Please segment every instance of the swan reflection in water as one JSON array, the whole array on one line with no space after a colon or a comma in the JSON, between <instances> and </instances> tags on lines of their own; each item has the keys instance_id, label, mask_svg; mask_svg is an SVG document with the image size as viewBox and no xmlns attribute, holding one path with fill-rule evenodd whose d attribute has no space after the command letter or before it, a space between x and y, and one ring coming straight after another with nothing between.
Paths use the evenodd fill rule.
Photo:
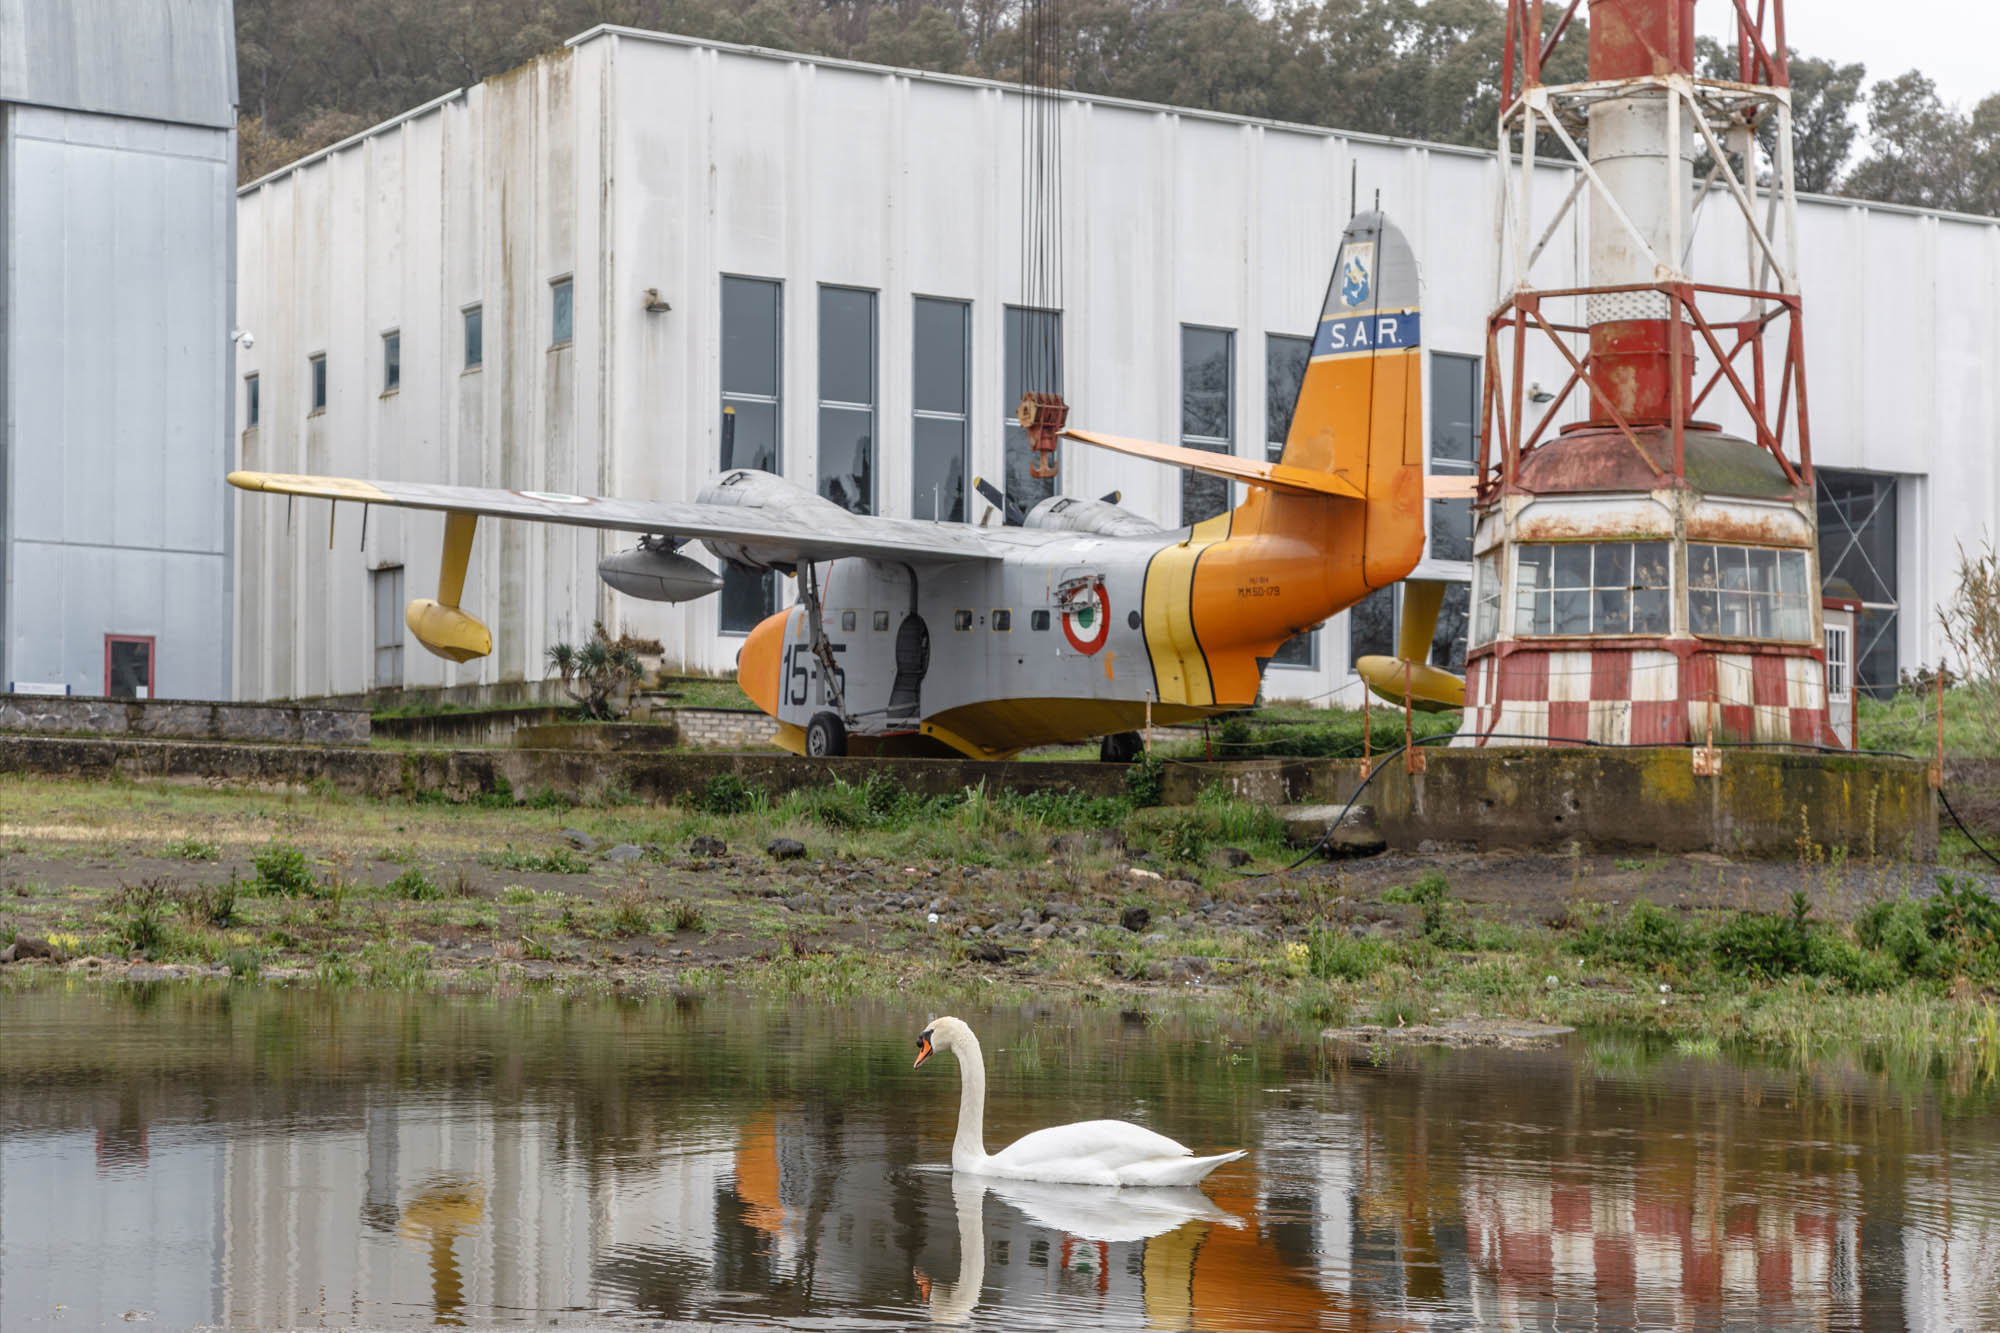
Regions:
<instances>
[{"instance_id":1,"label":"swan reflection in water","mask_svg":"<svg viewBox=\"0 0 2000 1333\"><path fill-rule=\"evenodd\" d=\"M1187 1244L1170 1247L1191 1260L1195 1247L1213 1224L1240 1229L1242 1220L1216 1206L1201 1190L1191 1187L1108 1190L1100 1187L1007 1180L963 1172L952 1173L952 1195L957 1224L959 1269L954 1281L934 1280L918 1269L915 1274L919 1292L935 1325L967 1324L978 1305L985 1279L986 1248L984 1209L989 1193L1036 1225L1061 1234L1066 1248L1072 1241L1095 1245L1149 1241L1188 1228ZM1150 1245L1147 1268L1153 1267Z\"/></svg>"}]
</instances>

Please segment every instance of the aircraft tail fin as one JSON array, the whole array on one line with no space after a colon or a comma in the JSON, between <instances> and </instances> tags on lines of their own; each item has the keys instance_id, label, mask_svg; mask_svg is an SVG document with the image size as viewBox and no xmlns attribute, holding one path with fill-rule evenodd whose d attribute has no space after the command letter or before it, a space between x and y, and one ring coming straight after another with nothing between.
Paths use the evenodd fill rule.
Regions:
<instances>
[{"instance_id":1,"label":"aircraft tail fin","mask_svg":"<svg viewBox=\"0 0 2000 1333\"><path fill-rule=\"evenodd\" d=\"M1283 468L1334 474L1365 496L1364 570L1368 586L1383 587L1406 574L1421 555L1423 487L1421 324L1419 276L1414 255L1402 232L1379 211L1355 216L1342 236L1281 461Z\"/></svg>"}]
</instances>

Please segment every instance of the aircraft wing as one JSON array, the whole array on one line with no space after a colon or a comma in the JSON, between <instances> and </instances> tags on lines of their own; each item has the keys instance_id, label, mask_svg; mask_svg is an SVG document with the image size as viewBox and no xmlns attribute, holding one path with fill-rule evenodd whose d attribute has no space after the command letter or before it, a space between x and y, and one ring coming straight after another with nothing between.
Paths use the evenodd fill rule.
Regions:
<instances>
[{"instance_id":1,"label":"aircraft wing","mask_svg":"<svg viewBox=\"0 0 2000 1333\"><path fill-rule=\"evenodd\" d=\"M858 515L816 507L802 513L782 508L693 502L661 502L394 481L236 471L227 480L240 489L323 499L526 520L720 542L753 551L779 565L850 557L939 561L989 561L1001 555L976 529L962 524Z\"/></svg>"},{"instance_id":2,"label":"aircraft wing","mask_svg":"<svg viewBox=\"0 0 2000 1333\"><path fill-rule=\"evenodd\" d=\"M1364 492L1341 475L1277 463L1266 462L1205 450L1072 429L1063 432L1065 438L1158 462L1287 493L1329 495L1352 499L1366 499Z\"/></svg>"}]
</instances>

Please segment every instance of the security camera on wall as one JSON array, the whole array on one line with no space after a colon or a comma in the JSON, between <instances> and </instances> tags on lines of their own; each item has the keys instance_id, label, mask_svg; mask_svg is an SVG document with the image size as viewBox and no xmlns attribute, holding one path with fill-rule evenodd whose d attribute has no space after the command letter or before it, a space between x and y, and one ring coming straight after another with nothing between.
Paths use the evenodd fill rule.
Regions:
<instances>
[{"instance_id":1,"label":"security camera on wall","mask_svg":"<svg viewBox=\"0 0 2000 1333\"><path fill-rule=\"evenodd\" d=\"M232 340L238 344L246 352L254 348L255 342L254 334L246 329L237 329L232 332Z\"/></svg>"}]
</instances>

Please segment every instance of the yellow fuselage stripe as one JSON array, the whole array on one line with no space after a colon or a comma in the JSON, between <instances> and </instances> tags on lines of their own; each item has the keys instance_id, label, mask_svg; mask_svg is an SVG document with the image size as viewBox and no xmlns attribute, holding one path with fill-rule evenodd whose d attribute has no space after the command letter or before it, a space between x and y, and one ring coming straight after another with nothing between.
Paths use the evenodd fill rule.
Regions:
<instances>
[{"instance_id":1,"label":"yellow fuselage stripe","mask_svg":"<svg viewBox=\"0 0 2000 1333\"><path fill-rule=\"evenodd\" d=\"M1210 669L1195 630L1192 601L1194 573L1203 550L1229 537L1234 515L1233 510L1195 524L1187 540L1159 551L1148 564L1144 592L1144 629L1155 678L1157 701L1164 704L1213 705L1215 697Z\"/></svg>"}]
</instances>

